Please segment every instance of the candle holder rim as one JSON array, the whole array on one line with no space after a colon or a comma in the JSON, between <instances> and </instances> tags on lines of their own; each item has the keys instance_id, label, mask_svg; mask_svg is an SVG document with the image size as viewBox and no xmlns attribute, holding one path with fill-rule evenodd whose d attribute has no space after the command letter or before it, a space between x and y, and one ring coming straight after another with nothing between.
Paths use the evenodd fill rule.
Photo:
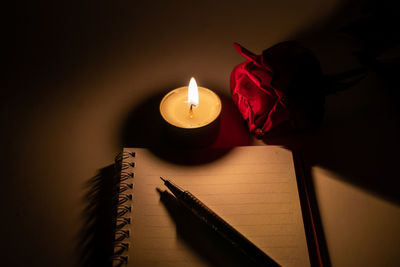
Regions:
<instances>
[{"instance_id":1,"label":"candle holder rim","mask_svg":"<svg viewBox=\"0 0 400 267\"><path fill-rule=\"evenodd\" d=\"M222 102L219 96L214 92L206 87L198 86L198 90L199 89L205 90L216 96L217 101L218 99L219 108L217 113L216 114L215 118L211 119L209 123L196 127L182 127L175 124L170 121L165 117L161 108L164 102L167 98L169 96L177 91L181 90L188 89L188 86L183 86L174 89L168 92L162 99L159 106L159 110L162 117L166 122L173 126L177 128L189 130L192 129L198 129L206 127L213 123L213 122L219 118L222 110Z\"/></svg>"}]
</instances>

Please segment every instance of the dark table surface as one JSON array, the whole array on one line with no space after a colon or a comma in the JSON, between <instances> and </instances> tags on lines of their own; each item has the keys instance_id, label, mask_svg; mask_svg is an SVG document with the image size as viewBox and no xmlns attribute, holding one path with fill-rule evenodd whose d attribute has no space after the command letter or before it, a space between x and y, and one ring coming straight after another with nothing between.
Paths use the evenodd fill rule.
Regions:
<instances>
[{"instance_id":1,"label":"dark table surface","mask_svg":"<svg viewBox=\"0 0 400 267\"><path fill-rule=\"evenodd\" d=\"M219 142L223 146L278 144L293 146L302 150L305 162L310 166L315 193L330 259L333 266L394 266L400 263L400 226L398 153L399 147L399 84L398 76L399 36L394 26L396 6L389 1L289 1L162 1L119 3L101 1L75 4L68 1L20 2L6 17L6 64L6 82L1 91L1 206L1 266L75 266L81 257L82 231L85 227L84 211L89 205L86 198L89 181L113 162L114 157L124 145L152 146L158 133L150 115L154 110L151 105L162 93L187 84L191 76L195 76L199 85L212 89L223 98L226 126L235 131L236 135L220 136ZM238 42L258 54L274 44L285 40L297 40L312 50L319 59L324 73L331 75L358 68L363 64L371 67L363 79L344 91L327 97L325 118L319 130L257 141L248 134L229 97L229 76L234 66L245 60L233 50L233 42ZM367 61L376 56L380 63Z\"/></svg>"}]
</instances>

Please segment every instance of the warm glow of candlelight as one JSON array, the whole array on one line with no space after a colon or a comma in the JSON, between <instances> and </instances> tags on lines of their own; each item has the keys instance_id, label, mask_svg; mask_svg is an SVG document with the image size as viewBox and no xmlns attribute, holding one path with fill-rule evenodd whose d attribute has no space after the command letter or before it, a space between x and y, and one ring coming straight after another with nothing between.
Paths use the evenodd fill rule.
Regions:
<instances>
[{"instance_id":1,"label":"warm glow of candlelight","mask_svg":"<svg viewBox=\"0 0 400 267\"><path fill-rule=\"evenodd\" d=\"M191 110L193 106L196 107L199 105L199 97L198 88L195 79L192 77L189 84L188 91L188 99L187 101L190 106L190 108Z\"/></svg>"},{"instance_id":2,"label":"warm glow of candlelight","mask_svg":"<svg viewBox=\"0 0 400 267\"><path fill-rule=\"evenodd\" d=\"M160 104L160 112L165 121L174 126L185 129L191 129L200 128L211 124L219 118L222 106L219 97L215 93L208 89L197 85L195 79L191 78L189 86L180 87L173 90L164 96Z\"/></svg>"}]
</instances>

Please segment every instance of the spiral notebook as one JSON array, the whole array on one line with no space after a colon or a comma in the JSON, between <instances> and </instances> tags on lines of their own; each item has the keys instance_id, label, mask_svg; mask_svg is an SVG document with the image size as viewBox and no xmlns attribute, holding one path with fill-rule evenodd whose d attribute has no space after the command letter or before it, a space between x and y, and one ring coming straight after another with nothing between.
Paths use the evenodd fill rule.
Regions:
<instances>
[{"instance_id":1,"label":"spiral notebook","mask_svg":"<svg viewBox=\"0 0 400 267\"><path fill-rule=\"evenodd\" d=\"M200 157L194 154L191 161L174 163L157 156L148 149L140 148L125 148L120 158L121 166L118 215L115 235L114 266L201 266L220 265L233 266L235 262L229 263L230 255L219 251L218 242L209 234L198 234L201 229L188 226L189 220L178 221L163 200L156 188L164 190L163 184L159 177L162 176L173 181L193 194L273 259L282 266L310 266L309 250L306 237L292 152L284 148L276 146L247 146L223 151L209 150L203 151L203 156L209 154L213 160L199 164L194 164ZM189 159L193 156L189 154L181 157ZM193 241L196 234L201 236ZM217 155L214 159L211 155Z\"/></svg>"}]
</instances>

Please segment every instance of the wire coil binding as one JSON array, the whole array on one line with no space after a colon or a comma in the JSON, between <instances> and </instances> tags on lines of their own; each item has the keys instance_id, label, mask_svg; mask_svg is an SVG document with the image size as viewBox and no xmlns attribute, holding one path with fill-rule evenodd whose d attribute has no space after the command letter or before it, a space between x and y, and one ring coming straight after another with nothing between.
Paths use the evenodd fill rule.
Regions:
<instances>
[{"instance_id":1,"label":"wire coil binding","mask_svg":"<svg viewBox=\"0 0 400 267\"><path fill-rule=\"evenodd\" d=\"M132 191L134 187L134 174L132 170L135 166L134 157L135 159L135 152L129 152L125 151L125 152L120 153L115 157L116 179L118 181L116 191L116 201L117 205L116 214L115 232L114 245L114 251L112 259L113 266L125 266L128 262L128 258L127 254L129 247L129 243L126 241L129 239L130 235L129 225L131 224L131 213L132 209L131 205L132 199Z\"/></svg>"}]
</instances>

